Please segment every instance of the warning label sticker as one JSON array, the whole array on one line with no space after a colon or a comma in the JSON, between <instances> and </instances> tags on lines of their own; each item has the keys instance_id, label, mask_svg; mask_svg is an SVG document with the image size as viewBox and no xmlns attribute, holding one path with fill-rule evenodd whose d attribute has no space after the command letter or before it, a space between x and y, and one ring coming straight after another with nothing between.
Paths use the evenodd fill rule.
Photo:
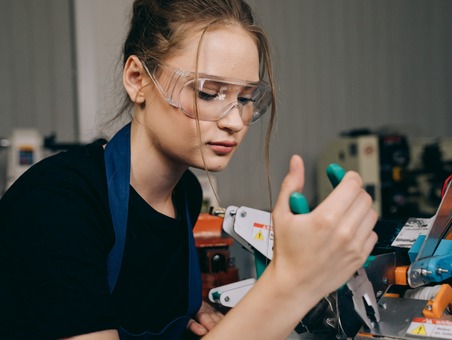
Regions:
<instances>
[{"instance_id":1,"label":"warning label sticker","mask_svg":"<svg viewBox=\"0 0 452 340\"><path fill-rule=\"evenodd\" d=\"M268 239L268 235L270 231L271 227L267 225L255 222L254 224L253 222L253 239L255 239L261 241L265 241Z\"/></svg>"},{"instance_id":2,"label":"warning label sticker","mask_svg":"<svg viewBox=\"0 0 452 340\"><path fill-rule=\"evenodd\" d=\"M258 231L254 236L254 239L262 241L266 240L265 239L263 235L262 231Z\"/></svg>"},{"instance_id":3,"label":"warning label sticker","mask_svg":"<svg viewBox=\"0 0 452 340\"><path fill-rule=\"evenodd\" d=\"M414 318L411 323L406 333L408 335L420 336L424 337L428 337L432 339L452 339L452 321L434 319L422 318Z\"/></svg>"}]
</instances>

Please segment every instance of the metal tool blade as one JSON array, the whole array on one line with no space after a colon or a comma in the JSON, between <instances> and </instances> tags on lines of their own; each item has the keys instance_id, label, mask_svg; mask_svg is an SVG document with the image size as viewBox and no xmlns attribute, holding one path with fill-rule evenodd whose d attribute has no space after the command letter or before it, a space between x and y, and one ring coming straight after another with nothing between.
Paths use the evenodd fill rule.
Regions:
<instances>
[{"instance_id":1,"label":"metal tool blade","mask_svg":"<svg viewBox=\"0 0 452 340\"><path fill-rule=\"evenodd\" d=\"M374 321L378 322L380 318L378 306L372 284L370 282L367 276L367 274L364 268L360 268L347 283L347 285L354 296L352 298L356 311L363 321L369 328L373 328L373 323Z\"/></svg>"},{"instance_id":2,"label":"metal tool blade","mask_svg":"<svg viewBox=\"0 0 452 340\"><path fill-rule=\"evenodd\" d=\"M395 283L395 268L398 266L405 265L410 262L406 253L394 252L390 253L376 255L375 260L372 261L366 269L368 278L372 285L376 294L376 298L378 301L382 295ZM364 325L364 323L361 318L355 310L352 292L345 286L337 291L337 310L340 327L343 333L349 338L353 338Z\"/></svg>"}]
</instances>

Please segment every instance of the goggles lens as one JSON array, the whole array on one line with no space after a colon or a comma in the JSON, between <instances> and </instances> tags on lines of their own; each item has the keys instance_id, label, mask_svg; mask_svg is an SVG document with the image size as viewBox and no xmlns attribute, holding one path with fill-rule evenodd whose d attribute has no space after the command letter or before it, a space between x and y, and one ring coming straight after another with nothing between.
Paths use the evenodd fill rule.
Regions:
<instances>
[{"instance_id":1,"label":"goggles lens","mask_svg":"<svg viewBox=\"0 0 452 340\"><path fill-rule=\"evenodd\" d=\"M196 118L196 108L197 106L199 119L205 121L217 121L223 118L235 108L237 108L241 114L244 125L248 125L259 119L269 108L272 100L270 86L264 81L254 82L213 76L199 73L197 79L195 73L180 70L167 65L158 65L155 72L151 74L145 64L143 63L146 70L160 92L169 104L180 109L189 117Z\"/></svg>"}]
</instances>

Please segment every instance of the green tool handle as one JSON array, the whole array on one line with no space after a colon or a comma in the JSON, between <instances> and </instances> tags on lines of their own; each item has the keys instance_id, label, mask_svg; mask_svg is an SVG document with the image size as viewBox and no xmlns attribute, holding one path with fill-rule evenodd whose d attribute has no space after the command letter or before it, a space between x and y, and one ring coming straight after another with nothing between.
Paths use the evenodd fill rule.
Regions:
<instances>
[{"instance_id":1,"label":"green tool handle","mask_svg":"<svg viewBox=\"0 0 452 340\"><path fill-rule=\"evenodd\" d=\"M289 202L290 208L293 213L296 214L302 214L309 213L310 209L307 201L305 197L305 196L298 192L294 192L290 195Z\"/></svg>"},{"instance_id":2,"label":"green tool handle","mask_svg":"<svg viewBox=\"0 0 452 340\"><path fill-rule=\"evenodd\" d=\"M326 169L326 173L334 189L337 185L338 185L345 175L345 170L340 166L338 164L332 163Z\"/></svg>"},{"instance_id":3,"label":"green tool handle","mask_svg":"<svg viewBox=\"0 0 452 340\"><path fill-rule=\"evenodd\" d=\"M264 255L257 251L256 250L254 254L255 257L255 261L256 277L259 278L265 270L267 266L268 262L268 260Z\"/></svg>"}]
</instances>

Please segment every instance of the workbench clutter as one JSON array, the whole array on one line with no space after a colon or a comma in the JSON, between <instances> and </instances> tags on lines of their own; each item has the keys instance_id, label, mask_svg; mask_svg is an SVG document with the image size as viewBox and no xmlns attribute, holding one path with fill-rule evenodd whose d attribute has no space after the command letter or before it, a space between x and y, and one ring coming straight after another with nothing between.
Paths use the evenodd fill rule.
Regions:
<instances>
[{"instance_id":1,"label":"workbench clutter","mask_svg":"<svg viewBox=\"0 0 452 340\"><path fill-rule=\"evenodd\" d=\"M365 264L341 288L325 297L301 320L295 331L303 336L303 333L316 339L366 339L373 338L383 340L410 339L452 339L452 288L449 284L452 280L452 189L451 176L443 183L442 198L436 213L430 218L415 217L406 219L379 220L374 228L380 239ZM222 229L255 256L257 277L218 286L209 291L208 297L211 302L230 308L234 307L253 286L273 256L274 237L270 213L246 207L230 206L224 209L220 208L212 210L212 214L219 216L217 220L217 237ZM292 212L298 214L309 213L309 207L304 196L298 193L292 193L289 204ZM330 164L326 171L330 184L336 187L346 172L337 164Z\"/></svg>"},{"instance_id":2,"label":"workbench clutter","mask_svg":"<svg viewBox=\"0 0 452 340\"><path fill-rule=\"evenodd\" d=\"M410 339L452 339L452 289L450 285L452 274L452 191L450 177L445 181L442 193L442 198L436 213L432 218L409 218L404 222L397 220L379 220L375 230L379 236L379 240L372 254L372 259L365 268L378 302L378 320L374 319L370 324L360 315L358 305L350 299L350 292L343 287L336 292L337 324L338 339L353 338L357 340L363 340L371 338L383 340ZM372 319L373 315L369 312L368 317Z\"/></svg>"},{"instance_id":3,"label":"workbench clutter","mask_svg":"<svg viewBox=\"0 0 452 340\"><path fill-rule=\"evenodd\" d=\"M452 175L445 180L442 192L442 199L435 215L430 218L409 218L391 245L399 251L384 254L377 257L378 261L370 268L374 273L373 282L380 286L378 291L383 293L379 301L381 316L381 322L374 328L362 332L372 337L387 339L452 339L452 289L450 285L452 274L452 189L450 182ZM385 291L381 282L385 282L388 287Z\"/></svg>"}]
</instances>

